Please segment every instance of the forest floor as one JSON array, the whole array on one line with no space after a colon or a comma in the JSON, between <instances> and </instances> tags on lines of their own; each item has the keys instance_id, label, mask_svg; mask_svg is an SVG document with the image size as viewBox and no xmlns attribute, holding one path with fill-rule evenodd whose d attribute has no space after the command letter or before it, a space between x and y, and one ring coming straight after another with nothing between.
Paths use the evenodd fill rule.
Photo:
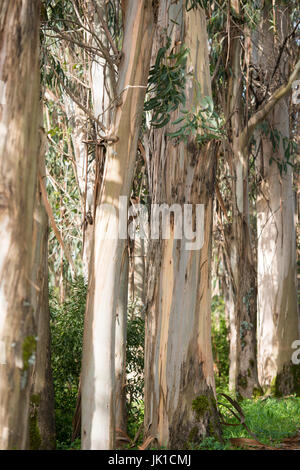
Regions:
<instances>
[{"instance_id":1,"label":"forest floor","mask_svg":"<svg viewBox=\"0 0 300 470\"><path fill-rule=\"evenodd\" d=\"M196 450L300 450L300 398L293 396L280 398L268 397L262 397L254 399L245 399L235 403L240 412L236 409L220 398L220 403L226 404L233 410L231 411L220 404L219 408L222 412L223 420L227 423L222 425L223 433L223 444L213 437L206 437L200 444L190 444L189 449ZM142 443L140 438L137 443L133 444L134 438L132 434L134 430L138 430L138 422L142 423L142 409L139 419L135 421L135 426L132 426L130 434L131 434L130 444L128 441L125 448L132 449L145 449L147 446L147 442ZM236 417L233 416L232 411L234 411Z\"/></svg>"},{"instance_id":2,"label":"forest floor","mask_svg":"<svg viewBox=\"0 0 300 470\"><path fill-rule=\"evenodd\" d=\"M188 450L300 450L300 397L292 396L277 398L269 396L236 400L230 392L222 388L217 395L218 406L223 422L222 427L223 443L212 437L207 437L200 443L188 443ZM143 400L131 404L128 410L128 434L123 433L117 435L119 439L117 445L117 449L140 450L154 450L152 439L143 442L143 425L144 411ZM81 446L80 438L71 443L67 430L63 433L58 429L57 450L79 450ZM62 423L58 422L58 428Z\"/></svg>"},{"instance_id":3,"label":"forest floor","mask_svg":"<svg viewBox=\"0 0 300 470\"><path fill-rule=\"evenodd\" d=\"M300 449L300 398L293 396L280 398L265 397L254 399L245 399L239 403L244 416L244 424L233 417L229 411L222 411L228 423L234 424L234 426L223 425L223 433L224 445L214 439L210 438L206 438L197 448L202 449L220 450L224 449L235 449L272 450L279 449L283 450L296 449Z\"/></svg>"}]
</instances>

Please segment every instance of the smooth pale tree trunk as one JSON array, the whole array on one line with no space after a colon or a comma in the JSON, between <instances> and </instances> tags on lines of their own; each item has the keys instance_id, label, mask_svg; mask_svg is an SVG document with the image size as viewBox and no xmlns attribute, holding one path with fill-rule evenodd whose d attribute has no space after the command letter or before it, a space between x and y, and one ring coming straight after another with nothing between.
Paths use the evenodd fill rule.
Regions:
<instances>
[{"instance_id":1,"label":"smooth pale tree trunk","mask_svg":"<svg viewBox=\"0 0 300 470\"><path fill-rule=\"evenodd\" d=\"M126 4L122 60L119 69L117 91L122 101L116 110L110 131L114 139L107 141L104 175L96 213L93 263L89 285L85 323L82 370L82 449L112 449L115 445L115 318L119 291L121 267L125 254L125 240L119 239L119 196L130 196L139 131L142 115L143 105L149 70L155 15L151 2L134 0ZM125 214L125 229L127 229L127 214ZM103 204L110 204L111 211Z\"/></svg>"},{"instance_id":2,"label":"smooth pale tree trunk","mask_svg":"<svg viewBox=\"0 0 300 470\"><path fill-rule=\"evenodd\" d=\"M116 105L110 106L113 99L112 72L104 58L97 55L94 60L89 60L89 77L94 117L99 119L106 129L110 129ZM95 221L97 206L95 208L95 191L102 188L102 180L96 181L97 166L103 164L98 161L97 156L101 154L104 160L106 151L102 152L95 142L91 144L94 148L95 160L95 164L88 170L86 204L86 212L91 214L89 217L92 224L86 224L83 260L85 275L87 280L91 267L91 255L94 243L94 237ZM102 27L101 17L107 22L106 13L107 5L105 0L97 0L86 4L89 20L88 28L92 27L93 31L100 40L103 45L109 50L109 42L105 32ZM88 34L89 40L95 49L100 46L92 35ZM85 157L86 149L84 150L84 186L86 169ZM100 131L97 124L96 125L97 131Z\"/></svg>"},{"instance_id":3,"label":"smooth pale tree trunk","mask_svg":"<svg viewBox=\"0 0 300 470\"><path fill-rule=\"evenodd\" d=\"M40 78L39 73L39 26L40 2L36 0L26 0L18 1L2 0L0 6L0 84L3 92L0 107L0 245L0 345L2 353L0 363L0 449L24 449L27 443L29 408L33 366L36 354L36 341L38 326L36 322L32 296L31 267L33 252L33 216L36 193L39 135Z\"/></svg>"},{"instance_id":4,"label":"smooth pale tree trunk","mask_svg":"<svg viewBox=\"0 0 300 470\"><path fill-rule=\"evenodd\" d=\"M105 145L98 138L87 145L83 141L87 139L84 112L73 102L75 122L74 130L72 135L78 174L78 178L82 200L86 199L85 204L84 238L83 255L83 268L85 280L88 282L91 267L94 238L94 221L97 207L95 207L96 193L101 188L103 175L99 168L103 167L106 155ZM115 354L117 363L116 368L116 428L126 432L126 397L125 393L126 371L126 343L127 309L126 279L128 280L128 269L125 262L121 277L121 290L117 308L117 316L119 320L116 324L116 349ZM92 99L94 116L109 130L116 105L110 106L113 92L112 87L111 74L107 66L106 60L97 55L95 60L89 61L89 77ZM101 18L106 18L106 0L99 0L88 5L87 13L89 17L88 27L91 28L109 51L109 43L106 35L101 25ZM80 383L74 422L73 440L77 436L80 425L81 389ZM92 150L95 156L94 164L88 168L86 152ZM92 35L88 34L88 39L95 48L100 47Z\"/></svg>"},{"instance_id":5,"label":"smooth pale tree trunk","mask_svg":"<svg viewBox=\"0 0 300 470\"><path fill-rule=\"evenodd\" d=\"M33 450L54 450L56 445L55 432L54 391L51 365L50 334L50 319L48 285L48 217L44 205L40 185L45 185L46 180L45 167L45 147L46 137L42 127L40 127L40 146L38 180L34 213L34 226L32 244L35 247L32 268L32 296L35 315L35 321L38 326L37 337L36 360L33 376L33 385L30 400L29 431L29 448Z\"/></svg>"},{"instance_id":6,"label":"smooth pale tree trunk","mask_svg":"<svg viewBox=\"0 0 300 470\"><path fill-rule=\"evenodd\" d=\"M286 172L280 172L276 162L269 163L271 157L276 157L280 162L284 161L284 151L281 143L279 151L274 153L271 141L263 139L262 145L263 151L260 155L260 167L263 172L263 178L260 185L261 190L257 201L258 251L258 361L260 382L264 389L269 389L277 395L290 394L296 392L300 395L300 384L299 366L293 365L291 361L293 350L292 345L295 340L299 339L299 320L297 308L296 269L296 245L294 211L295 197L292 185L292 169L289 165ZM268 122L285 136L289 138L289 115L287 102L284 98L268 118Z\"/></svg>"},{"instance_id":7,"label":"smooth pale tree trunk","mask_svg":"<svg viewBox=\"0 0 300 470\"><path fill-rule=\"evenodd\" d=\"M204 233L204 242L202 248L191 251L187 249L187 238L175 239L174 220L170 225L170 238L163 240L150 240L146 325L145 364L145 436L155 438L158 445L174 449L186 447L192 442L196 442L206 435L219 435L211 344L211 291L212 217L216 157L214 143L199 148L192 137L187 144L177 144L168 139L165 129L153 131L149 145L150 189L152 203L180 204L183 209L183 204L204 205L204 217L199 224ZM161 39L165 38L165 31L171 29L171 19L177 22L172 33L172 43L183 43L190 51L186 69L192 72L193 77L188 77L186 89L187 109L197 108L194 79L200 81L202 96L211 96L211 91L205 15L201 8L187 12L184 6L185 2L162 2L160 7L156 42L157 50L162 44Z\"/></svg>"},{"instance_id":8,"label":"smooth pale tree trunk","mask_svg":"<svg viewBox=\"0 0 300 470\"><path fill-rule=\"evenodd\" d=\"M297 305L296 263L295 196L293 188L293 172L290 164L280 172L279 165L286 163L285 151L283 145L283 139L290 139L289 118L289 99L283 97L266 119L269 129L277 130L281 135L279 147L275 151L269 136L261 135L257 169L259 173L260 181L257 203L258 272L258 362L259 380L264 390L279 395L287 395L295 392L300 395L300 378L299 365L293 364L291 360L294 349L292 347L293 342L299 338L299 319ZM271 3L265 5L261 30L261 50L257 51L256 62L263 74L270 80L269 74L274 68L277 56L276 47L276 41L282 41L288 33L288 12L282 12L286 8L283 2L279 2L280 6L276 15L278 38L274 38L274 32L267 28L267 18L270 13ZM279 69L281 73L286 72L288 56L284 53Z\"/></svg>"},{"instance_id":9,"label":"smooth pale tree trunk","mask_svg":"<svg viewBox=\"0 0 300 470\"><path fill-rule=\"evenodd\" d=\"M82 254L84 279L88 284L92 265L94 238L95 216L96 212L95 201L95 194L102 184L102 179L96 181L96 176L100 163L97 156L101 155L105 159L105 150L99 146L100 142L97 135L96 141L91 140L86 144L88 137L91 138L87 131L87 117L82 109L73 101L67 97L69 116L74 122L74 128L72 134L72 138L76 163L78 180L82 203L83 223L83 249ZM97 55L94 61L89 57L89 80L91 92L92 108L93 114L96 119L100 119L104 126L109 129L110 125L113 106L110 108L110 101L111 83L105 59ZM98 13L105 19L105 0L98 0L84 5L89 21L85 26L93 31L105 46L109 48L107 38L101 26L101 22ZM81 379L80 381L78 395L75 413L73 420L73 431L72 440L76 439L80 434L81 420ZM95 39L90 33L86 33L86 42L90 44L97 49L99 45ZM87 155L92 150L94 157L94 163L89 165Z\"/></svg>"}]
</instances>

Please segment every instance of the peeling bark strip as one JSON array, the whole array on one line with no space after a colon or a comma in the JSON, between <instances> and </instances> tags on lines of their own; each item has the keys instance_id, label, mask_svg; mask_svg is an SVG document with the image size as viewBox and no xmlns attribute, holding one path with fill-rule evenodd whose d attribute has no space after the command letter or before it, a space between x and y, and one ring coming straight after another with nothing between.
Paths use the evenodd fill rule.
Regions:
<instances>
[{"instance_id":1,"label":"peeling bark strip","mask_svg":"<svg viewBox=\"0 0 300 470\"><path fill-rule=\"evenodd\" d=\"M171 239L150 242L146 325L145 370L145 437L153 436L160 445L170 448L186 448L190 443L199 441L205 435L220 436L214 392L214 380L211 344L211 324L210 315L211 293L210 289L212 237L212 212L214 192L216 157L215 146L211 143L200 147L191 139L188 144L176 144L165 135L168 129L152 130L147 148L151 200L156 203L204 204L204 243L201 250L188 251L185 246L186 240L174 240L174 227L171 227ZM172 44L184 44L190 51L187 62L187 68L194 76L188 78L186 87L187 109L197 108L194 77L200 84L203 96L211 96L211 87L208 56L206 24L204 12L198 9L187 13L182 1L175 4L171 2L161 2L158 20L158 29L155 44L156 53L166 38L166 30L170 31L170 24L175 24L172 34ZM171 122L179 116L177 111L171 118Z\"/></svg>"},{"instance_id":2,"label":"peeling bark strip","mask_svg":"<svg viewBox=\"0 0 300 470\"><path fill-rule=\"evenodd\" d=\"M2 0L0 4L0 79L5 85L5 104L0 105L0 291L0 343L5 345L5 364L0 364L0 449L25 449L27 444L28 417L31 386L32 365L35 361L37 328L31 289L31 264L33 257L33 215L36 190L39 137L39 97L40 93L39 56L39 13L40 2L36 0L24 0L18 1Z\"/></svg>"},{"instance_id":3,"label":"peeling bark strip","mask_svg":"<svg viewBox=\"0 0 300 470\"><path fill-rule=\"evenodd\" d=\"M112 122L111 134L118 136L118 141L109 143L107 150L103 182L96 215L93 264L90 278L84 336L82 370L82 449L112 449L115 445L115 368L114 364L115 348L115 317L119 293L120 275L124 250L124 240L118 240L118 218L103 212L100 205L109 203L117 207L119 196L130 196L136 154L144 100L149 70L151 51L154 29L154 15L152 2L144 0L131 0L126 4L122 61L120 65L117 89L118 96L122 93L122 103L116 110L116 114ZM110 240L102 236L106 232Z\"/></svg>"}]
</instances>

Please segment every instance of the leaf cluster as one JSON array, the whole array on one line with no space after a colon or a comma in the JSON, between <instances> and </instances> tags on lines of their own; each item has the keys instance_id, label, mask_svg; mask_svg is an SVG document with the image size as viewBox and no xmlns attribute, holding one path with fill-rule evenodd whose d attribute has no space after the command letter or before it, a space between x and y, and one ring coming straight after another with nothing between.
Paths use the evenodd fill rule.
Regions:
<instances>
[{"instance_id":1,"label":"leaf cluster","mask_svg":"<svg viewBox=\"0 0 300 470\"><path fill-rule=\"evenodd\" d=\"M178 108L180 104L185 105L186 66L188 49L181 45L179 52L167 54L171 44L171 40L168 36L166 45L159 49L155 63L151 68L149 73L148 88L147 92L150 97L144 104L144 111L153 111L151 123L154 128L161 128L168 124L171 118L171 113Z\"/></svg>"},{"instance_id":2,"label":"leaf cluster","mask_svg":"<svg viewBox=\"0 0 300 470\"><path fill-rule=\"evenodd\" d=\"M292 162L293 157L297 150L297 146L295 142L287 137L288 136L283 136L281 132L276 128L272 128L267 121L262 122L260 125L262 135L269 139L271 143L274 154L269 160L269 165L271 165L274 161L277 165L281 175L287 172L288 165L294 168L294 164ZM275 156L279 152L281 143L282 143L283 153L284 158L280 159Z\"/></svg>"},{"instance_id":3,"label":"leaf cluster","mask_svg":"<svg viewBox=\"0 0 300 470\"><path fill-rule=\"evenodd\" d=\"M143 415L144 411L143 406L144 382L144 353L145 331L145 322L140 310L139 306L135 301L129 303L128 308L127 338L126 361L127 387L126 385L127 399L128 433L133 438L139 427L143 419Z\"/></svg>"},{"instance_id":4,"label":"leaf cluster","mask_svg":"<svg viewBox=\"0 0 300 470\"><path fill-rule=\"evenodd\" d=\"M177 125L181 124L179 128L173 132L169 132L168 135L173 139L177 139L178 142L182 141L187 142L190 137L193 136L198 144L203 144L214 139L219 139L223 134L221 119L214 109L213 99L209 96L205 96L201 100L200 108L196 111L190 111L183 109L179 112L184 115L172 122L172 125Z\"/></svg>"},{"instance_id":5,"label":"leaf cluster","mask_svg":"<svg viewBox=\"0 0 300 470\"><path fill-rule=\"evenodd\" d=\"M207 8L208 4L211 3L211 0L186 0L185 3L185 7L187 11L194 10L200 7L204 9Z\"/></svg>"}]
</instances>

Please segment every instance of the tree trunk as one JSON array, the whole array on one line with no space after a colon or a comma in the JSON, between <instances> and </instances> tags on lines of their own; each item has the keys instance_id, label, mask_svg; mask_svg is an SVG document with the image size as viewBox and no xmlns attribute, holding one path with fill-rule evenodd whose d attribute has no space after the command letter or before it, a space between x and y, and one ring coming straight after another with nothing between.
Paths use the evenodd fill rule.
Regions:
<instances>
[{"instance_id":1,"label":"tree trunk","mask_svg":"<svg viewBox=\"0 0 300 470\"><path fill-rule=\"evenodd\" d=\"M29 448L33 450L54 450L56 445L55 432L54 391L51 365L50 334L50 319L48 285L48 219L41 193L40 184L45 185L45 142L46 138L41 126L40 130L39 179L36 194L36 200L34 214L34 227L32 244L35 249L32 268L32 297L36 323L38 323L36 361L33 377L33 386L30 398L29 437Z\"/></svg>"},{"instance_id":2,"label":"tree trunk","mask_svg":"<svg viewBox=\"0 0 300 470\"><path fill-rule=\"evenodd\" d=\"M25 0L14 2L3 0L0 6L0 78L5 100L0 106L0 193L0 236L1 240L0 257L0 341L4 355L0 369L0 449L23 449L27 446L29 407L33 366L36 354L36 341L38 327L33 306L31 265L33 256L33 216L36 193L37 170L39 139L39 109L40 87L39 64L39 1Z\"/></svg>"},{"instance_id":3,"label":"tree trunk","mask_svg":"<svg viewBox=\"0 0 300 470\"><path fill-rule=\"evenodd\" d=\"M201 225L204 230L204 242L202 248L190 251L187 247L187 239L175 239L174 222L170 223L170 238L158 241L150 240L146 325L145 366L145 435L156 438L158 445L170 448L183 448L207 435L219 435L219 430L215 398L213 365L211 345L211 322L210 318L211 298L210 285L212 238L212 215L216 161L214 143L206 144L200 148L191 137L188 144L176 144L166 136L166 129L154 131L150 143L149 176L152 203L181 204L204 204L204 218ZM159 46L166 30L170 31L171 19L177 22L172 35L172 44L184 44L190 51L187 63L187 70L192 71L193 77L188 78L186 87L187 109L197 109L195 79L200 83L202 96L211 96L211 88L208 57L205 14L201 8L187 12L182 1L175 4L161 2L157 40Z\"/></svg>"},{"instance_id":4,"label":"tree trunk","mask_svg":"<svg viewBox=\"0 0 300 470\"><path fill-rule=\"evenodd\" d=\"M230 136L232 152L232 166L234 173L234 178L232 179L233 213L232 229L230 233L230 239L227 243L229 248L230 270L234 303L234 311L230 323L230 362L229 383L230 389L242 396L250 398L255 390L259 389L257 369L256 350L256 272L251 239L249 212L249 195L248 174L249 170L248 159L248 141L241 146L240 135L243 129L243 114L242 95L243 91L241 65L241 33L232 23L231 28L230 54L231 62L231 69L228 88L227 116L231 123L231 129Z\"/></svg>"},{"instance_id":5,"label":"tree trunk","mask_svg":"<svg viewBox=\"0 0 300 470\"><path fill-rule=\"evenodd\" d=\"M235 276L234 321L230 324L234 326L234 332L231 339L235 338L235 343L231 344L231 354L233 348L234 350L236 369L232 371L234 363L231 363L230 377L232 378L232 388L240 395L244 397L251 398L254 392L259 388L257 371L256 350L256 314L257 310L256 305L257 294L256 287L256 274L251 243L249 212L248 204L249 200L248 177L248 157L247 150L243 148L243 151L237 150L235 157L236 183L234 187L233 236L234 237L233 252L234 261L233 262L233 272Z\"/></svg>"},{"instance_id":6,"label":"tree trunk","mask_svg":"<svg viewBox=\"0 0 300 470\"><path fill-rule=\"evenodd\" d=\"M296 392L300 395L300 377L291 361L293 352L292 345L295 340L299 339L299 320L297 308L296 269L296 247L294 213L294 192L292 186L292 168L287 165L287 171L280 172L276 162L269 163L271 157L283 162L285 158L282 143L279 150L275 153L269 140L263 138L262 147L263 151L260 155L260 166L263 176L260 186L260 192L257 204L258 230L258 359L260 383L265 390L269 389L277 395L290 394ZM283 136L289 138L289 117L287 101L283 99L268 119L270 125L281 132Z\"/></svg>"},{"instance_id":7,"label":"tree trunk","mask_svg":"<svg viewBox=\"0 0 300 470\"><path fill-rule=\"evenodd\" d=\"M103 181L97 208L95 224L95 245L92 270L89 286L83 348L82 375L82 448L87 449L112 449L115 445L115 317L119 290L121 266L124 259L125 242L119 236L119 211L111 212L102 204L110 204L112 208L118 208L120 196L130 196L138 138L149 69L152 39L154 30L154 13L151 2L134 0L126 4L122 61L120 65L117 92L123 102L117 107L111 129L111 135L118 138L107 141L106 158Z\"/></svg>"},{"instance_id":8,"label":"tree trunk","mask_svg":"<svg viewBox=\"0 0 300 470\"><path fill-rule=\"evenodd\" d=\"M299 319L297 307L296 262L296 239L294 214L295 208L295 196L292 185L293 181L293 173L292 168L287 162L285 151L287 144L283 145L285 138L287 143L290 138L289 119L289 98L282 98L278 104L266 119L267 127L273 132L277 131L280 136L280 143L275 149L269 135L261 135L257 167L260 179L259 193L257 202L258 264L258 362L259 380L264 390L279 395L287 395L295 392L300 395L300 380L299 367L291 362L293 352L292 345L295 340L299 339ZM276 15L278 39L267 26L271 6L270 2L265 5L262 25L260 30L262 47L256 58L256 64L266 79L271 81L270 74L274 68L277 57L276 41L282 43L288 32L288 13L283 5L279 6ZM284 54L279 69L281 74L286 73L288 55Z\"/></svg>"}]
</instances>

